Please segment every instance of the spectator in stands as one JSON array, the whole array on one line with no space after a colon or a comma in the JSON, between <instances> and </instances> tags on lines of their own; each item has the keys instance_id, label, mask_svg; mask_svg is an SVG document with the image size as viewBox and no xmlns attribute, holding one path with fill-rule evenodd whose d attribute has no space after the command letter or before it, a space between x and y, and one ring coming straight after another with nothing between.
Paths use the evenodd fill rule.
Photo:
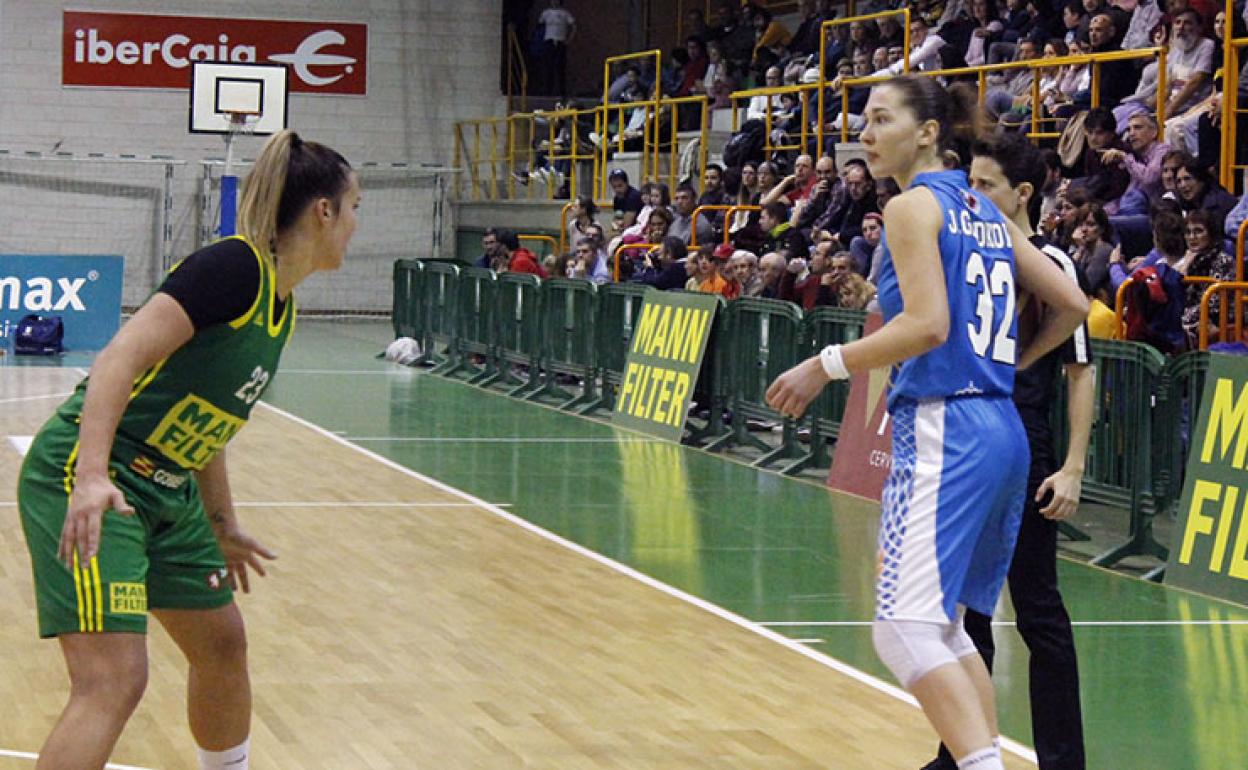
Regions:
<instances>
[{"instance_id":1,"label":"spectator in stands","mask_svg":"<svg viewBox=\"0 0 1248 770\"><path fill-rule=\"evenodd\" d=\"M1119 202L1111 202L1106 208L1111 215L1138 215L1147 214L1152 201L1161 195L1161 170L1163 158L1170 149L1168 144L1158 141L1158 126L1154 117L1146 113L1140 113L1129 118L1127 126L1127 141L1130 151L1112 148L1104 151L1101 156L1102 162L1108 167L1120 166L1126 170L1130 178L1130 184Z\"/></svg>"},{"instance_id":2,"label":"spectator in stands","mask_svg":"<svg viewBox=\"0 0 1248 770\"><path fill-rule=\"evenodd\" d=\"M1190 217L1193 212L1201 210L1209 211L1214 218L1211 233L1221 233L1228 214L1237 204L1236 199L1226 191L1201 163L1189 156L1176 172L1175 182L1179 203L1186 214Z\"/></svg>"},{"instance_id":3,"label":"spectator in stands","mask_svg":"<svg viewBox=\"0 0 1248 770\"><path fill-rule=\"evenodd\" d=\"M1071 256L1082 268L1088 280L1090 294L1111 307L1115 304L1110 292L1109 267L1109 257L1113 249L1111 242L1113 231L1103 206L1096 202L1090 202L1080 207L1075 216L1078 223L1073 236L1074 251Z\"/></svg>"},{"instance_id":4,"label":"spectator in stands","mask_svg":"<svg viewBox=\"0 0 1248 770\"><path fill-rule=\"evenodd\" d=\"M549 0L549 7L539 16L539 24L544 25L546 88L544 93L561 96L566 99L568 90L566 77L567 57L567 46L575 36L576 30L575 20L571 13L564 9L562 0Z\"/></svg>"},{"instance_id":5,"label":"spectator in stands","mask_svg":"<svg viewBox=\"0 0 1248 770\"><path fill-rule=\"evenodd\" d=\"M708 163L703 176L703 188L702 193L697 200L697 206L724 205L730 205L735 202L729 195L725 188L723 167L715 163ZM716 230L722 232L723 211L711 212L710 218Z\"/></svg>"},{"instance_id":6,"label":"spectator in stands","mask_svg":"<svg viewBox=\"0 0 1248 770\"><path fill-rule=\"evenodd\" d=\"M830 156L823 155L815 165L816 182L811 194L807 199L798 202L794 207L790 220L808 239L815 232L827 228L833 215L841 209L847 194L843 180L837 173L835 162Z\"/></svg>"},{"instance_id":7,"label":"spectator in stands","mask_svg":"<svg viewBox=\"0 0 1248 770\"><path fill-rule=\"evenodd\" d=\"M1202 107L1207 108L1212 94L1213 71L1223 62L1214 60L1216 46L1213 40L1202 36L1200 14L1189 8L1174 14L1172 38L1167 58L1169 100L1166 106L1166 138L1173 147L1194 153L1198 150L1197 133Z\"/></svg>"},{"instance_id":8,"label":"spectator in stands","mask_svg":"<svg viewBox=\"0 0 1248 770\"><path fill-rule=\"evenodd\" d=\"M1163 264L1168 268L1177 269L1186 254L1185 223L1181 212L1174 203L1164 202L1155 208L1152 218L1152 249L1148 254L1127 264L1121 248L1115 248L1110 257L1110 269L1111 291L1116 298L1119 288L1134 270L1153 267Z\"/></svg>"},{"instance_id":9,"label":"spectator in stands","mask_svg":"<svg viewBox=\"0 0 1248 770\"><path fill-rule=\"evenodd\" d=\"M1239 230L1242 224L1248 217L1248 193L1246 193L1226 216L1224 228L1224 234L1226 239L1233 242L1237 240Z\"/></svg>"},{"instance_id":10,"label":"spectator in stands","mask_svg":"<svg viewBox=\"0 0 1248 770\"><path fill-rule=\"evenodd\" d=\"M1102 105L1113 108L1135 90L1139 76L1132 61L1126 60L1105 62L1100 65L1100 100ZM1120 50L1118 41L1121 36L1119 30L1125 31L1125 24L1120 27L1116 26L1113 14L1107 11L1101 11L1092 16L1088 26L1088 36L1092 53L1108 53ZM1077 94L1074 100L1076 104L1084 103L1084 96ZM1085 0L1085 8L1087 3L1095 0Z\"/></svg>"},{"instance_id":11,"label":"spectator in stands","mask_svg":"<svg viewBox=\"0 0 1248 770\"><path fill-rule=\"evenodd\" d=\"M670 234L680 236L674 233L669 233L674 219L672 211L665 208L655 208L651 213L647 223L647 229L644 242L659 244ZM681 237L681 240L687 243L687 239Z\"/></svg>"},{"instance_id":12,"label":"spectator in stands","mask_svg":"<svg viewBox=\"0 0 1248 770\"><path fill-rule=\"evenodd\" d=\"M874 53L879 47L879 27L871 20L851 22L849 26L849 41L847 54L852 57L860 53L866 54L869 63ZM869 72L881 67L873 67ZM885 57L887 52L885 48Z\"/></svg>"},{"instance_id":13,"label":"spectator in stands","mask_svg":"<svg viewBox=\"0 0 1248 770\"><path fill-rule=\"evenodd\" d=\"M1159 0L1138 0L1129 22L1121 45L1124 50L1135 50L1149 47L1152 43L1152 30L1159 25L1164 25L1163 14Z\"/></svg>"},{"instance_id":14,"label":"spectator in stands","mask_svg":"<svg viewBox=\"0 0 1248 770\"><path fill-rule=\"evenodd\" d=\"M799 15L803 19L788 45L788 49L795 57L803 60L812 55L818 53L821 35L820 30L823 22L834 17L830 0L799 0Z\"/></svg>"},{"instance_id":15,"label":"spectator in stands","mask_svg":"<svg viewBox=\"0 0 1248 770\"><path fill-rule=\"evenodd\" d=\"M1082 159L1082 167L1075 169L1080 177L1071 185L1085 187L1092 200L1108 203L1120 199L1130 184L1130 176L1122 164L1109 165L1105 162L1104 153L1110 149L1127 150L1116 132L1116 121L1112 112L1107 107L1098 107L1089 111L1084 123L1086 146Z\"/></svg>"},{"instance_id":16,"label":"spectator in stands","mask_svg":"<svg viewBox=\"0 0 1248 770\"><path fill-rule=\"evenodd\" d=\"M549 276L533 253L520 245L517 233L508 229L499 229L496 234L499 247L506 258L505 271L532 274L544 279Z\"/></svg>"},{"instance_id":17,"label":"spectator in stands","mask_svg":"<svg viewBox=\"0 0 1248 770\"><path fill-rule=\"evenodd\" d=\"M839 248L847 249L855 237L860 236L863 218L869 213L880 213L875 193L875 183L864 163L847 163L844 175L845 187L847 194L839 210L835 211L823 224L818 236L836 240Z\"/></svg>"},{"instance_id":18,"label":"spectator in stands","mask_svg":"<svg viewBox=\"0 0 1248 770\"><path fill-rule=\"evenodd\" d=\"M886 49L903 45L904 35L901 25L899 16L888 16L877 19L876 22L879 32L879 45Z\"/></svg>"},{"instance_id":19,"label":"spectator in stands","mask_svg":"<svg viewBox=\"0 0 1248 770\"><path fill-rule=\"evenodd\" d=\"M831 257L835 247L832 241L824 241L816 246L810 257L809 264L804 259L798 258L789 260L780 288L780 298L798 304L806 311L820 305L832 306L836 304L836 296L834 286L824 283L823 276L827 274L831 266Z\"/></svg>"},{"instance_id":20,"label":"spectator in stands","mask_svg":"<svg viewBox=\"0 0 1248 770\"><path fill-rule=\"evenodd\" d=\"M987 55L990 46L1000 40L1004 28L996 0L972 0L971 7L972 21L975 25L963 54L963 58L967 66L980 66L988 63Z\"/></svg>"},{"instance_id":21,"label":"spectator in stands","mask_svg":"<svg viewBox=\"0 0 1248 770\"><path fill-rule=\"evenodd\" d=\"M1058 189L1062 179L1061 170L1061 160L1056 150L1049 148L1041 150L1041 157L1047 169L1045 181L1041 191L1041 198L1040 221L1043 222L1056 207Z\"/></svg>"},{"instance_id":22,"label":"spectator in stands","mask_svg":"<svg viewBox=\"0 0 1248 770\"><path fill-rule=\"evenodd\" d=\"M734 203L738 205L750 205L759 189L758 163L748 160L740 166L741 181L737 197Z\"/></svg>"},{"instance_id":23,"label":"spectator in stands","mask_svg":"<svg viewBox=\"0 0 1248 770\"><path fill-rule=\"evenodd\" d=\"M763 204L760 214L760 225L765 234L764 250L778 252L784 255L786 259L805 256L808 251L805 239L799 230L793 227L788 220L787 208L779 200Z\"/></svg>"},{"instance_id":24,"label":"spectator in stands","mask_svg":"<svg viewBox=\"0 0 1248 770\"><path fill-rule=\"evenodd\" d=\"M876 294L876 288L854 269L853 257L847 252L838 252L831 257L829 269L822 277L823 286L831 290L833 294L833 304L846 309L864 310Z\"/></svg>"},{"instance_id":25,"label":"spectator in stands","mask_svg":"<svg viewBox=\"0 0 1248 770\"><path fill-rule=\"evenodd\" d=\"M888 202L893 198L900 195L901 191L897 183L890 177L880 179L876 179L875 186L877 205L882 214Z\"/></svg>"},{"instance_id":26,"label":"spectator in stands","mask_svg":"<svg viewBox=\"0 0 1248 770\"><path fill-rule=\"evenodd\" d=\"M740 5L729 0L724 0L717 5L717 15L708 37L719 42L727 59L742 66L750 61L755 42L753 28L742 23L739 14Z\"/></svg>"},{"instance_id":27,"label":"spectator in stands","mask_svg":"<svg viewBox=\"0 0 1248 770\"><path fill-rule=\"evenodd\" d=\"M771 193L780 183L779 171L775 162L771 161L765 161L758 166L758 177L759 181L757 197L751 201L752 205L762 205L763 199Z\"/></svg>"},{"instance_id":28,"label":"spectator in stands","mask_svg":"<svg viewBox=\"0 0 1248 770\"><path fill-rule=\"evenodd\" d=\"M614 211L623 212L623 227L627 228L634 224L643 207L640 191L630 185L627 173L623 170L618 168L611 171L608 177L609 183L614 193L613 204Z\"/></svg>"},{"instance_id":29,"label":"spectator in stands","mask_svg":"<svg viewBox=\"0 0 1248 770\"><path fill-rule=\"evenodd\" d=\"M740 294L740 285L733 279L726 277L721 271L727 264L733 253L733 247L729 244L720 244L716 246L705 244L698 248L697 257L701 278L697 288L699 292L722 295L727 299L733 299Z\"/></svg>"},{"instance_id":30,"label":"spectator in stands","mask_svg":"<svg viewBox=\"0 0 1248 770\"><path fill-rule=\"evenodd\" d=\"M605 260L599 258L595 240L589 236L576 241L575 259L571 266L571 277L585 279L599 285L611 282L612 276Z\"/></svg>"},{"instance_id":31,"label":"spectator in stands","mask_svg":"<svg viewBox=\"0 0 1248 770\"><path fill-rule=\"evenodd\" d=\"M1086 22L1090 31L1092 23L1097 15L1108 15L1114 27L1113 46L1119 47L1129 25L1129 14L1121 9L1111 4L1110 0L1083 0L1083 6L1087 15Z\"/></svg>"},{"instance_id":32,"label":"spectator in stands","mask_svg":"<svg viewBox=\"0 0 1248 770\"><path fill-rule=\"evenodd\" d=\"M759 276L762 282L762 287L757 296L770 299L777 299L780 295L780 288L786 268L787 263L783 255L772 252L763 255L759 262Z\"/></svg>"},{"instance_id":33,"label":"spectator in stands","mask_svg":"<svg viewBox=\"0 0 1248 770\"><path fill-rule=\"evenodd\" d=\"M1201 276L1213 278L1218 281L1234 281L1236 272L1234 259L1223 247L1218 220L1210 210L1197 210L1187 216L1185 229L1187 252L1176 268L1187 277ZM1183 314L1183 326L1188 335L1189 347L1196 348L1199 332L1199 312L1201 299L1208 286L1197 283L1186 285L1186 302ZM1209 339L1216 340L1218 324L1220 317L1220 298L1216 293L1209 301Z\"/></svg>"},{"instance_id":34,"label":"spectator in stands","mask_svg":"<svg viewBox=\"0 0 1248 770\"><path fill-rule=\"evenodd\" d=\"M696 192L693 187L687 184L683 184L677 188L674 200L674 215L671 225L666 234L681 238L687 244L697 245L693 240L693 232L694 228L693 215L697 207ZM712 222L702 213L698 213L697 222L698 239L702 242L713 241L714 229Z\"/></svg>"},{"instance_id":35,"label":"spectator in stands","mask_svg":"<svg viewBox=\"0 0 1248 770\"><path fill-rule=\"evenodd\" d=\"M641 194L643 206L634 225L624 231L624 235L635 235L642 236L646 235L649 216L651 212L658 208L670 209L671 199L667 184L659 182L649 182L641 185Z\"/></svg>"},{"instance_id":36,"label":"spectator in stands","mask_svg":"<svg viewBox=\"0 0 1248 770\"><path fill-rule=\"evenodd\" d=\"M774 19L771 13L766 8L752 7L753 15L752 24L755 34L755 42L753 55L756 60L764 50L770 50L779 57L792 40L792 33L779 21Z\"/></svg>"},{"instance_id":37,"label":"spectator in stands","mask_svg":"<svg viewBox=\"0 0 1248 770\"><path fill-rule=\"evenodd\" d=\"M684 22L684 28L682 31L687 35L697 36L705 40L709 40L709 34L710 30L707 25L703 11L697 7L686 12Z\"/></svg>"},{"instance_id":38,"label":"spectator in stands","mask_svg":"<svg viewBox=\"0 0 1248 770\"><path fill-rule=\"evenodd\" d=\"M474 263L475 267L500 271L505 264L505 256L499 246L497 238L498 229L491 227L486 229L482 237L482 255Z\"/></svg>"},{"instance_id":39,"label":"spectator in stands","mask_svg":"<svg viewBox=\"0 0 1248 770\"><path fill-rule=\"evenodd\" d=\"M937 33L930 30L926 21L921 16L913 15L910 21L910 71L924 71L941 69L941 51L946 42ZM892 74L900 74L904 68L904 63L900 59L885 69L872 74L881 77Z\"/></svg>"},{"instance_id":40,"label":"spectator in stands","mask_svg":"<svg viewBox=\"0 0 1248 770\"><path fill-rule=\"evenodd\" d=\"M758 297L763 289L763 283L758 270L758 257L751 252L743 250L737 250L734 254L729 264L729 268L741 286L741 296L748 297Z\"/></svg>"},{"instance_id":41,"label":"spectator in stands","mask_svg":"<svg viewBox=\"0 0 1248 770\"><path fill-rule=\"evenodd\" d=\"M580 239L589 235L588 228L596 223L595 219L597 212L597 207L591 195L578 195L572 204L566 231L567 235L567 243L577 244Z\"/></svg>"},{"instance_id":42,"label":"spectator in stands","mask_svg":"<svg viewBox=\"0 0 1248 770\"><path fill-rule=\"evenodd\" d=\"M872 71L877 71L886 69L890 65L889 56L889 47L882 45L874 49L871 56Z\"/></svg>"},{"instance_id":43,"label":"spectator in stands","mask_svg":"<svg viewBox=\"0 0 1248 770\"><path fill-rule=\"evenodd\" d=\"M709 41L706 46L708 62L707 68L702 80L694 84L694 92L705 94L712 98L713 108L730 106L730 101L728 97L731 92L731 87L735 82L732 73L732 67L724 58L721 44L716 41ZM729 87L725 93L724 85Z\"/></svg>"},{"instance_id":44,"label":"spectator in stands","mask_svg":"<svg viewBox=\"0 0 1248 770\"><path fill-rule=\"evenodd\" d=\"M634 274L633 280L664 290L682 289L689 278L685 265L688 256L686 244L678 238L669 236L664 238L658 251L648 251L643 258L642 270Z\"/></svg>"},{"instance_id":45,"label":"spectator in stands","mask_svg":"<svg viewBox=\"0 0 1248 770\"><path fill-rule=\"evenodd\" d=\"M863 217L860 235L852 240L850 246L850 254L854 268L861 276L869 276L876 272L877 265L882 255L883 218L881 213L875 212L870 212Z\"/></svg>"},{"instance_id":46,"label":"spectator in stands","mask_svg":"<svg viewBox=\"0 0 1248 770\"><path fill-rule=\"evenodd\" d=\"M1086 13L1083 8L1082 0L1067 0L1062 11L1062 19L1066 29L1065 41L1069 46L1076 38L1086 17Z\"/></svg>"},{"instance_id":47,"label":"spectator in stands","mask_svg":"<svg viewBox=\"0 0 1248 770\"><path fill-rule=\"evenodd\" d=\"M695 36L688 36L685 41L685 47L690 60L684 66L681 81L673 95L677 97L683 97L693 95L698 87L703 83L710 63L706 50L706 43L702 38Z\"/></svg>"},{"instance_id":48,"label":"spectator in stands","mask_svg":"<svg viewBox=\"0 0 1248 770\"><path fill-rule=\"evenodd\" d=\"M817 181L814 171L814 162L811 156L804 154L798 156L794 163L794 173L786 177L768 192L762 196L762 204L778 201L791 205L798 201L808 199Z\"/></svg>"},{"instance_id":49,"label":"spectator in stands","mask_svg":"<svg viewBox=\"0 0 1248 770\"><path fill-rule=\"evenodd\" d=\"M991 117L999 119L1002 125L1008 127L1016 127L1030 116L1032 84L1034 80L1034 72L1031 68L1010 69L1000 75L988 75L989 84L994 84L985 95L984 103ZM1039 50L1034 40L1021 40L1016 47L1015 61L1020 62L1033 60L1039 58Z\"/></svg>"},{"instance_id":50,"label":"spectator in stands","mask_svg":"<svg viewBox=\"0 0 1248 770\"><path fill-rule=\"evenodd\" d=\"M783 110L778 96L765 94L751 97L746 114L747 120L765 120L769 111L774 117ZM779 67L773 66L766 70L764 84L766 88L779 88L783 86L783 73Z\"/></svg>"}]
</instances>

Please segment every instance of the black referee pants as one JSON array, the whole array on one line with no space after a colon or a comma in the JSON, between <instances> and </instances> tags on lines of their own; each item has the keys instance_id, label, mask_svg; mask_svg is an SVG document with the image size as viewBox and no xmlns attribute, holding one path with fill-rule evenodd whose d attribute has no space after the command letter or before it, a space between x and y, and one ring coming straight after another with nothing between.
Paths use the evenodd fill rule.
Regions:
<instances>
[{"instance_id":1,"label":"black referee pants","mask_svg":"<svg viewBox=\"0 0 1248 770\"><path fill-rule=\"evenodd\" d=\"M1028 481L1027 496L1014 555L1008 576L1008 585L1017 618L1017 629L1029 650L1029 689L1034 741L1040 770L1085 770L1085 759L1076 652L1069 618L1058 587L1056 565L1057 523L1042 516L1034 497L1039 486L1056 468L1047 429L1035 432L1024 414L1031 442L1032 460ZM964 625L991 672L995 651L990 617L967 610ZM956 770L956 763L942 744L938 761L928 766L934 769Z\"/></svg>"}]
</instances>

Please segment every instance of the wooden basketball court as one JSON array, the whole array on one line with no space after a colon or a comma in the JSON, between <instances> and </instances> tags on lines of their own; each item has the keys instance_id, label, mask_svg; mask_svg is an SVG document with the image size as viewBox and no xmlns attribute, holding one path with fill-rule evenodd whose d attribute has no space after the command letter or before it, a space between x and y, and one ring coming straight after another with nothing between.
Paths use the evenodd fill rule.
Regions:
<instances>
[{"instance_id":1,"label":"wooden basketball court","mask_svg":"<svg viewBox=\"0 0 1248 770\"><path fill-rule=\"evenodd\" d=\"M372 358L391 337L385 325L304 320L262 405L228 451L235 494L244 526L281 554L270 575L239 600L248 619L255 693L254 768L824 768L917 770L933 755L936 737L875 657L870 638L877 507L715 455L649 438ZM1078 648L1089 769L1227 770L1247 757L1248 609L1060 558L1058 569ZM90 358L71 354L52 369L0 358L0 703L0 770L28 770L66 696L66 679L56 643L38 641L29 566L13 496L22 439L32 435L77 382ZM118 746L114 766L153 769L195 768L193 745L183 717L184 664L158 625L150 634L152 673L146 698ZM996 618L998 708L1011 768L1029 767L1028 655L1004 598Z\"/></svg>"}]
</instances>

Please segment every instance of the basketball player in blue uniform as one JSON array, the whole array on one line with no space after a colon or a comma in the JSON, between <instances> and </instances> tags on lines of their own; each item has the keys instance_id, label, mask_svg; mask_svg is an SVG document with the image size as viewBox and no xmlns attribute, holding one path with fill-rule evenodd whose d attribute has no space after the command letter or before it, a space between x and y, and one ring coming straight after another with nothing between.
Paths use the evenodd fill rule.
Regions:
<instances>
[{"instance_id":1,"label":"basketball player in blue uniform","mask_svg":"<svg viewBox=\"0 0 1248 770\"><path fill-rule=\"evenodd\" d=\"M851 372L894 365L888 406L893 419L893 465L882 499L874 644L882 661L914 696L961 769L1002 770L991 679L961 621L966 608L991 615L1010 564L1022 507L1029 463L1026 436L1011 398L1015 368L1024 369L1067 338L1087 314L1087 299L989 200L971 189L965 172L944 170L941 153L975 137L979 123L974 89L946 89L930 78L903 75L874 87L866 108L867 126L861 137L873 176L892 177L905 192L890 201L884 213L886 240L878 296L887 323L876 333L849 344L831 346L780 376L767 391L769 405L787 415L799 416L830 380L847 378ZM1016 336L1016 285L1026 289L1051 308L1029 346L1019 351Z\"/></svg>"}]
</instances>

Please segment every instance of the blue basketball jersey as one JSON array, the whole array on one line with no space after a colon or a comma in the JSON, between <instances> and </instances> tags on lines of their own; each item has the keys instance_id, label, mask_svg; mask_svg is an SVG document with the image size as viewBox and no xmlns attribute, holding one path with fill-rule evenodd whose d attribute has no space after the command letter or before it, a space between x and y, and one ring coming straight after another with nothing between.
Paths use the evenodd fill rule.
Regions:
<instances>
[{"instance_id":1,"label":"blue basketball jersey","mask_svg":"<svg viewBox=\"0 0 1248 770\"><path fill-rule=\"evenodd\" d=\"M950 314L949 335L944 345L901 363L894 368L889 399L890 410L898 398L924 399L971 395L1004 396L1012 395L1017 354L1014 252L1006 221L997 208L986 198L971 189L966 173L955 170L917 174L912 185L926 187L934 194L942 210L944 222L939 238L939 254L943 267ZM903 311L903 301L885 234L884 248L878 287L878 299L886 322Z\"/></svg>"}]
</instances>

